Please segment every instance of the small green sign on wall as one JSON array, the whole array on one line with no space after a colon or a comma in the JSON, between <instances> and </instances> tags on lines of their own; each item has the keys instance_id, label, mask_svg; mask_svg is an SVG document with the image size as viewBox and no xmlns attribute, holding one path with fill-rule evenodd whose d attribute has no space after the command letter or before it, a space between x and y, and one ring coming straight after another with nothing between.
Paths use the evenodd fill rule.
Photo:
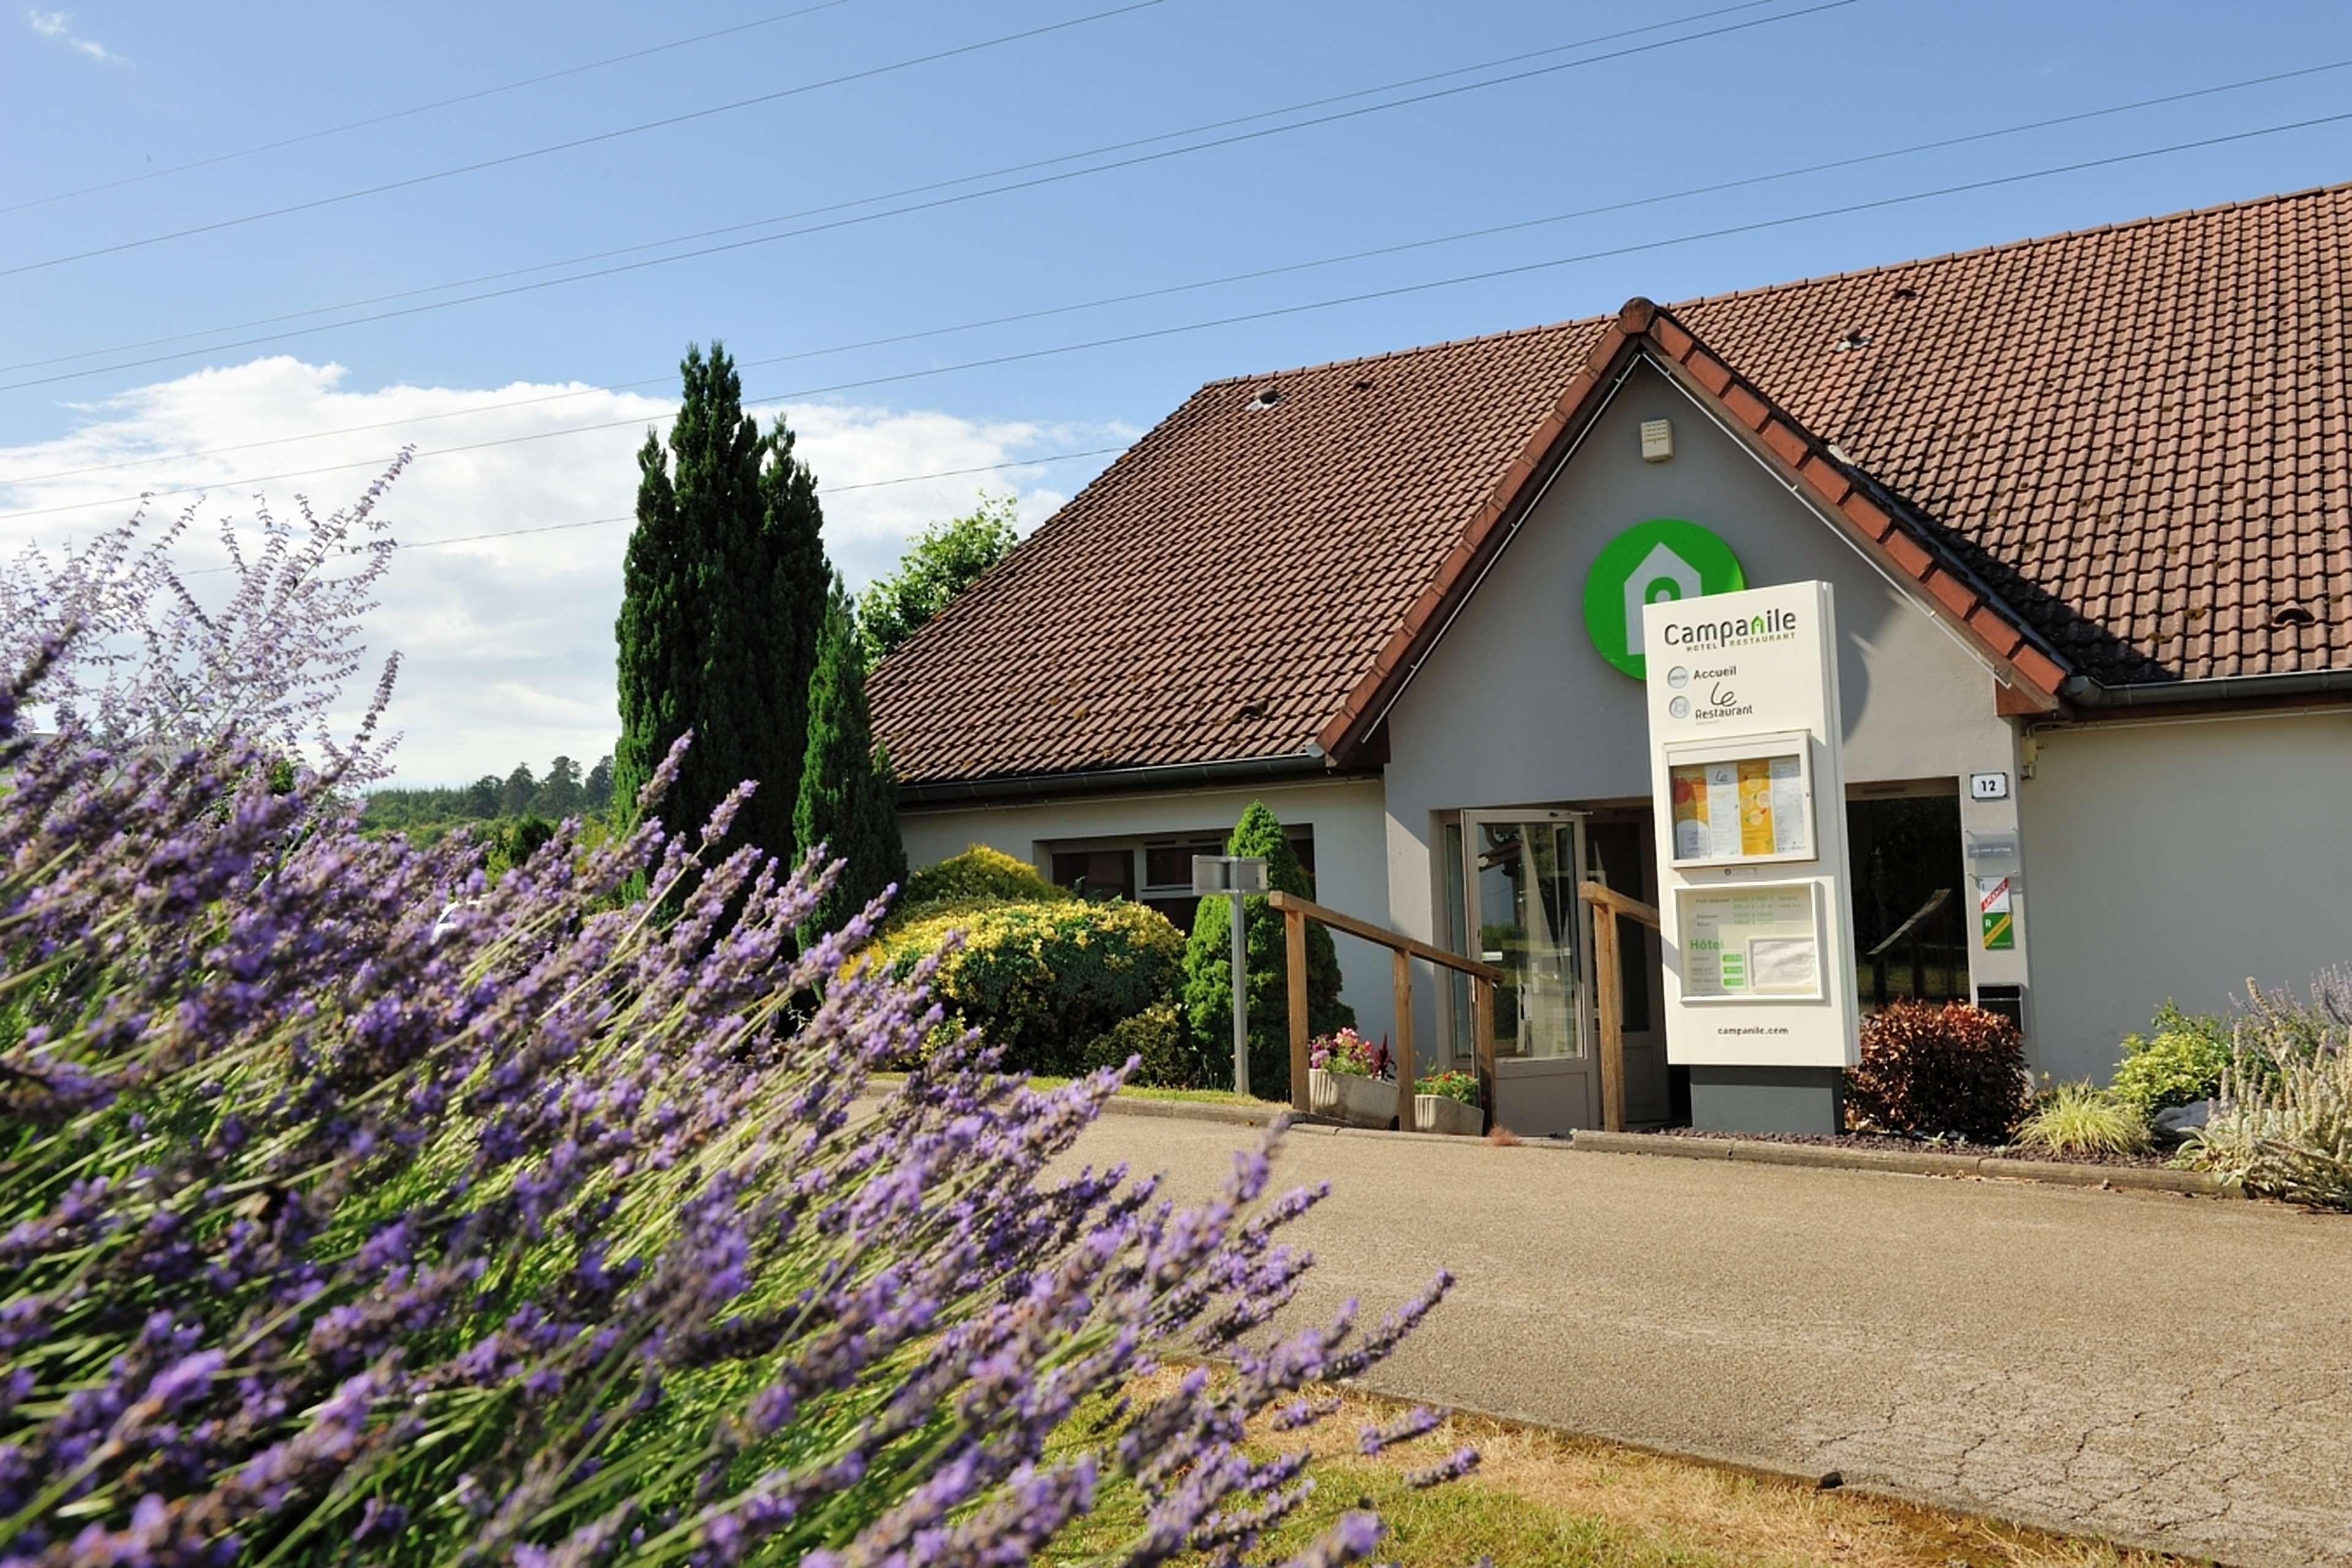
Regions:
<instances>
[{"instance_id":1,"label":"small green sign on wall","mask_svg":"<svg viewBox=\"0 0 2352 1568\"><path fill-rule=\"evenodd\" d=\"M1654 518L1636 524L1618 535L1601 549L1588 574L1584 591L1584 622L1594 646L1608 663L1636 680L1645 678L1641 608L1645 603L1733 591L1747 587L1742 567L1727 544L1709 529L1681 518Z\"/></svg>"}]
</instances>

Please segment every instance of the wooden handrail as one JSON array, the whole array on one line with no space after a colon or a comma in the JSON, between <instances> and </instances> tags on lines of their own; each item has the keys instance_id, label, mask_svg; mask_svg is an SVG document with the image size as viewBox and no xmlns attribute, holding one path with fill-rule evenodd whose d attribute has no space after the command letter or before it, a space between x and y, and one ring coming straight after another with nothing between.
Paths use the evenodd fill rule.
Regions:
<instances>
[{"instance_id":1,"label":"wooden handrail","mask_svg":"<svg viewBox=\"0 0 2352 1568\"><path fill-rule=\"evenodd\" d=\"M1590 879L1579 884L1579 896L1593 906L1595 988L1600 1023L1602 1117L1604 1131L1625 1130L1622 974L1617 925L1619 917L1633 919L1656 930L1662 926L1658 909Z\"/></svg>"},{"instance_id":2,"label":"wooden handrail","mask_svg":"<svg viewBox=\"0 0 2352 1568\"><path fill-rule=\"evenodd\" d=\"M1486 1117L1492 1125L1494 1110L1493 988L1506 977L1503 970L1343 914L1292 894L1277 891L1266 894L1269 903L1284 918L1293 1108L1302 1112L1308 1110L1308 1036L1306 924L1308 919L1386 947L1393 953L1392 981L1396 1014L1397 1125L1403 1131L1417 1130L1413 1100L1417 1080L1413 1035L1409 959L1418 957L1468 977L1471 982L1473 1042Z\"/></svg>"},{"instance_id":3,"label":"wooden handrail","mask_svg":"<svg viewBox=\"0 0 2352 1568\"><path fill-rule=\"evenodd\" d=\"M1579 894L1586 902L1611 908L1621 916L1633 919L1654 929L1661 929L1661 915L1657 906L1633 899L1598 882L1588 880L1580 885Z\"/></svg>"},{"instance_id":4,"label":"wooden handrail","mask_svg":"<svg viewBox=\"0 0 2352 1568\"><path fill-rule=\"evenodd\" d=\"M1333 910L1295 894L1278 891L1266 894L1270 905L1286 915L1294 909L1335 929L1495 984L1506 977L1500 968L1431 945Z\"/></svg>"}]
</instances>

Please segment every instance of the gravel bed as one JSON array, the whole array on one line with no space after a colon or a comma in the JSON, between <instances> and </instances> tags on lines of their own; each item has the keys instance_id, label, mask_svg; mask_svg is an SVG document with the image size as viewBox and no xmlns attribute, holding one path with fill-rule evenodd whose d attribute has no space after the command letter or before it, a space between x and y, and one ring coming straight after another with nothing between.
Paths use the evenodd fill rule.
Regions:
<instances>
[{"instance_id":1,"label":"gravel bed","mask_svg":"<svg viewBox=\"0 0 2352 1568\"><path fill-rule=\"evenodd\" d=\"M2142 1154L2062 1156L2032 1147L1924 1140L1886 1134L1807 1134L1784 1133L1730 1133L1683 1128L1662 1129L1670 1136L1926 1154L1948 1154L1971 1157L1997 1157L2042 1161L2070 1165L2168 1168L2171 1155L2161 1151Z\"/></svg>"}]
</instances>

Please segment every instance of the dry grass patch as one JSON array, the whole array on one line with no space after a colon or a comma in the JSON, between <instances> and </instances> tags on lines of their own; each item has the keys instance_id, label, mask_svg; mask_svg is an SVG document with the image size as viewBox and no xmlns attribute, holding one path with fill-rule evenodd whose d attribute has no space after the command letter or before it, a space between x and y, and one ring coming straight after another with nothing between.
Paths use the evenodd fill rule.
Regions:
<instances>
[{"instance_id":1,"label":"dry grass patch","mask_svg":"<svg viewBox=\"0 0 2352 1568\"><path fill-rule=\"evenodd\" d=\"M1339 1410L1305 1434L1264 1430L1259 1439L1268 1453L1306 1446L1315 1453L1316 1491L1259 1557L1294 1551L1348 1509L1369 1508L1380 1512L1391 1531L1375 1560L1413 1568L1466 1568L1486 1554L1500 1568L1809 1568L1824 1563L1864 1568L2153 1568L2178 1561L1839 1490L1831 1490L1479 1416L1454 1416L1422 1437L1367 1458L1358 1449L1362 1429L1391 1421L1408 1406L1353 1390L1324 1391ZM1081 1537L1046 1561L1073 1562L1115 1544L1141 1517L1135 1499L1113 1496ZM1480 1450L1481 1465L1464 1479L1419 1491L1405 1478L1466 1444Z\"/></svg>"}]
</instances>

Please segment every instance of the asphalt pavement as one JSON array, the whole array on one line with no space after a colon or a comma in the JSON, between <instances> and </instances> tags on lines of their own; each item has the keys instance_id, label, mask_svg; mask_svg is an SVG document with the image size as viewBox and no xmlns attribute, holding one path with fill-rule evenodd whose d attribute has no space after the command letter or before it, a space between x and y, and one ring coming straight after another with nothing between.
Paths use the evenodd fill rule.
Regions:
<instances>
[{"instance_id":1,"label":"asphalt pavement","mask_svg":"<svg viewBox=\"0 0 2352 1568\"><path fill-rule=\"evenodd\" d=\"M1321 1311L1355 1295L1375 1314L1444 1266L1459 1281L1450 1299L1369 1383L1386 1391L1671 1451L1804 1475L1824 1475L2007 1519L2251 1565L2352 1564L2352 1218L2233 1200L1591 1153L1300 1129L1287 1135L1278 1168L1285 1182L1328 1180L1334 1192L1295 1231L1318 1260L1297 1311ZM1165 1172L1177 1197L1206 1196L1255 1131L1168 1117L1105 1115L1079 1156Z\"/></svg>"}]
</instances>

